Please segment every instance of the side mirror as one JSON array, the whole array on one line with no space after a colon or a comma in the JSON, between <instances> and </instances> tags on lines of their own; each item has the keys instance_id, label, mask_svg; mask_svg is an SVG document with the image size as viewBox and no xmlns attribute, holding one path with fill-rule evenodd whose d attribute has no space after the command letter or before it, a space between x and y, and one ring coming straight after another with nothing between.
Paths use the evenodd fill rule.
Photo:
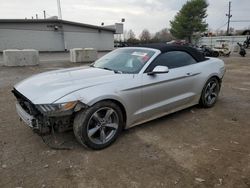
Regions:
<instances>
[{"instance_id":1,"label":"side mirror","mask_svg":"<svg viewBox=\"0 0 250 188\"><path fill-rule=\"evenodd\" d=\"M169 71L169 68L166 66L157 66L152 70L154 71L150 72L146 73L149 75L161 74L170 72Z\"/></svg>"}]
</instances>

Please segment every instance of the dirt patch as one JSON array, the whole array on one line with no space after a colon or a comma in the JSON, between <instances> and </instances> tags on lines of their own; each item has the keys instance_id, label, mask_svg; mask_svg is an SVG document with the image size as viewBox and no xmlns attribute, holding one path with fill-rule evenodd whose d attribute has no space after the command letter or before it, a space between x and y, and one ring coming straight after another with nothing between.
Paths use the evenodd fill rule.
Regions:
<instances>
[{"instance_id":1,"label":"dirt patch","mask_svg":"<svg viewBox=\"0 0 250 188\"><path fill-rule=\"evenodd\" d=\"M59 142L73 149L66 151L58 151L52 150L44 144L41 138L35 134L18 119L15 110L15 100L10 92L14 84L27 77L36 73L67 67L77 66L80 64L72 64L68 62L52 63L46 63L33 67L13 68L0 67L0 175L0 187L122 187L208 187L245 188L250 187L250 149L249 145L250 131L250 57L243 58L236 56L225 59L227 69L218 103L212 109L204 109L197 107L193 107L171 115L144 124L123 132L121 136L113 146L101 151L91 151L80 146L76 141L72 132L57 135Z\"/></svg>"}]
</instances>

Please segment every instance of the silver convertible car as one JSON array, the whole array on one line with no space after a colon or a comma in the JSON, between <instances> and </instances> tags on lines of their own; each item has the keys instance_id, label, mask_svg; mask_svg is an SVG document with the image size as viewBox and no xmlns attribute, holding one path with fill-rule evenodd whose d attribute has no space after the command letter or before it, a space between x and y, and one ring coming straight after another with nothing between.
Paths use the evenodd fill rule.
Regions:
<instances>
[{"instance_id":1,"label":"silver convertible car","mask_svg":"<svg viewBox=\"0 0 250 188\"><path fill-rule=\"evenodd\" d=\"M190 47L168 45L162 44L153 44L144 46L123 48L112 51L95 62L88 67L80 67L47 72L33 76L15 85L12 91L17 98L16 109L18 114L23 121L36 132L41 135L50 133L54 131L62 132L73 128L75 136L79 142L83 145L93 149L102 149L112 144L123 130L134 126L197 104L206 108L211 107L216 103L225 71L224 63L222 60L214 58L207 58L195 49Z\"/></svg>"}]
</instances>

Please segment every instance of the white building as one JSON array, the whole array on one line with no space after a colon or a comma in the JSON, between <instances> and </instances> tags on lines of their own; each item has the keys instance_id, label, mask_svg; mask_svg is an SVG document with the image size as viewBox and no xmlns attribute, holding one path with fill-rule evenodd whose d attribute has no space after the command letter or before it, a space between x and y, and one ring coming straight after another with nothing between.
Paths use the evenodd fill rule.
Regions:
<instances>
[{"instance_id":1,"label":"white building","mask_svg":"<svg viewBox=\"0 0 250 188\"><path fill-rule=\"evenodd\" d=\"M41 51L63 51L68 50L74 48L94 48L100 51L106 51L114 49L114 39L115 29L85 24L62 20L52 19L10 19L0 19L0 51L7 49L35 49Z\"/></svg>"}]
</instances>

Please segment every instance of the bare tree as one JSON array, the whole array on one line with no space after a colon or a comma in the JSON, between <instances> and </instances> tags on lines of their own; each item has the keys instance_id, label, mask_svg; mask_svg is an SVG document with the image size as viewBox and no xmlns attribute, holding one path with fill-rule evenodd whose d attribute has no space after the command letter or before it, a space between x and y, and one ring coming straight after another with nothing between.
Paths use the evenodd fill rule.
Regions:
<instances>
[{"instance_id":1,"label":"bare tree","mask_svg":"<svg viewBox=\"0 0 250 188\"><path fill-rule=\"evenodd\" d=\"M135 44L139 43L138 39L137 39L135 34L133 30L131 28L127 33L127 42L131 44Z\"/></svg>"},{"instance_id":2,"label":"bare tree","mask_svg":"<svg viewBox=\"0 0 250 188\"><path fill-rule=\"evenodd\" d=\"M155 34L151 41L154 42L167 42L173 40L174 38L167 28L165 28L161 30Z\"/></svg>"},{"instance_id":3,"label":"bare tree","mask_svg":"<svg viewBox=\"0 0 250 188\"><path fill-rule=\"evenodd\" d=\"M134 31L131 29L130 29L127 34L129 40L130 39L135 39L136 37Z\"/></svg>"},{"instance_id":4,"label":"bare tree","mask_svg":"<svg viewBox=\"0 0 250 188\"><path fill-rule=\"evenodd\" d=\"M144 29L140 35L140 41L143 43L149 43L151 39L151 35L149 31L146 29Z\"/></svg>"},{"instance_id":5,"label":"bare tree","mask_svg":"<svg viewBox=\"0 0 250 188\"><path fill-rule=\"evenodd\" d=\"M226 31L222 30L216 30L216 35L218 36L222 36L226 35Z\"/></svg>"}]
</instances>

